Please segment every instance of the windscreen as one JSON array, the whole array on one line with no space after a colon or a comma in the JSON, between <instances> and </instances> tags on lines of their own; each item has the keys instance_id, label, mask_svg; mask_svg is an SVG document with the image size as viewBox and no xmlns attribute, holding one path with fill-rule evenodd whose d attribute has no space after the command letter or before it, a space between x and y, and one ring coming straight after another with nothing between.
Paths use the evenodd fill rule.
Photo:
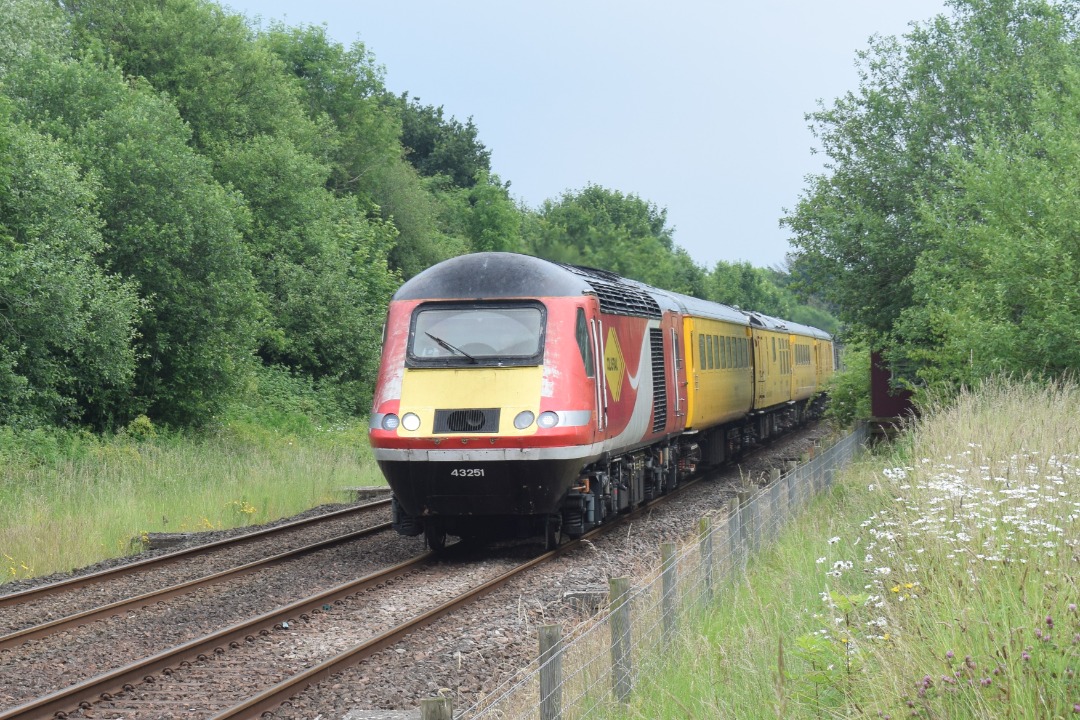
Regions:
<instances>
[{"instance_id":1,"label":"windscreen","mask_svg":"<svg viewBox=\"0 0 1080 720\"><path fill-rule=\"evenodd\" d=\"M515 364L539 363L542 349L544 317L542 306L536 305L499 305L442 306L420 306L414 316L414 325L410 340L409 355L415 361L454 364L498 364L508 362Z\"/></svg>"}]
</instances>

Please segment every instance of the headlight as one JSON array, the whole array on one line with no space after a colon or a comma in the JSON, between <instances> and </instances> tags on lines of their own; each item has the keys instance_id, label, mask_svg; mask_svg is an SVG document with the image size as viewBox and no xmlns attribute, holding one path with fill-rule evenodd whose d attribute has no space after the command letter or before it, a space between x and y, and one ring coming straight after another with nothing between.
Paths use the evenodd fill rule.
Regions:
<instances>
[{"instance_id":1,"label":"headlight","mask_svg":"<svg viewBox=\"0 0 1080 720\"><path fill-rule=\"evenodd\" d=\"M390 413L383 416L381 424L382 429L390 431L397 429L399 425L399 419L397 415L392 413Z\"/></svg>"},{"instance_id":2,"label":"headlight","mask_svg":"<svg viewBox=\"0 0 1080 720\"><path fill-rule=\"evenodd\" d=\"M537 420L537 425L541 428L545 429L555 427L558 423L559 419L557 413L551 411L547 411L540 414Z\"/></svg>"},{"instance_id":3,"label":"headlight","mask_svg":"<svg viewBox=\"0 0 1080 720\"><path fill-rule=\"evenodd\" d=\"M406 413L402 418L402 424L406 430L411 431L417 430L421 424L420 418L415 413Z\"/></svg>"},{"instance_id":4,"label":"headlight","mask_svg":"<svg viewBox=\"0 0 1080 720\"><path fill-rule=\"evenodd\" d=\"M519 430L525 430L532 424L535 418L534 414L530 411L526 410L519 413L514 420L514 426Z\"/></svg>"}]
</instances>

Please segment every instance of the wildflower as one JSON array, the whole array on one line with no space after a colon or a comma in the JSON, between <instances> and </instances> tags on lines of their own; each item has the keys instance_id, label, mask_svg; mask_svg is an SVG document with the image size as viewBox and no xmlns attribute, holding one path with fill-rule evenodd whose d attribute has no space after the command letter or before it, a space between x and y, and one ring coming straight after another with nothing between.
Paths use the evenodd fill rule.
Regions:
<instances>
[{"instance_id":1,"label":"wildflower","mask_svg":"<svg viewBox=\"0 0 1080 720\"><path fill-rule=\"evenodd\" d=\"M834 536L827 541L829 545L836 544L841 539L837 536Z\"/></svg>"},{"instance_id":2,"label":"wildflower","mask_svg":"<svg viewBox=\"0 0 1080 720\"><path fill-rule=\"evenodd\" d=\"M1023 650L1021 656L1022 660L1026 662L1030 661L1031 657L1027 650Z\"/></svg>"},{"instance_id":3,"label":"wildflower","mask_svg":"<svg viewBox=\"0 0 1080 720\"><path fill-rule=\"evenodd\" d=\"M1069 612L1074 613L1078 612L1077 611L1077 605L1074 603L1070 603L1069 607L1068 608Z\"/></svg>"},{"instance_id":4,"label":"wildflower","mask_svg":"<svg viewBox=\"0 0 1080 720\"><path fill-rule=\"evenodd\" d=\"M822 564L826 562L828 558L824 557L820 557L816 560L816 564Z\"/></svg>"},{"instance_id":5,"label":"wildflower","mask_svg":"<svg viewBox=\"0 0 1080 720\"><path fill-rule=\"evenodd\" d=\"M950 660L954 658L954 653L951 649L946 652L946 658Z\"/></svg>"},{"instance_id":6,"label":"wildflower","mask_svg":"<svg viewBox=\"0 0 1080 720\"><path fill-rule=\"evenodd\" d=\"M1046 624L1048 627L1048 629L1052 630L1054 626L1054 622L1051 616L1048 615L1045 620Z\"/></svg>"}]
</instances>

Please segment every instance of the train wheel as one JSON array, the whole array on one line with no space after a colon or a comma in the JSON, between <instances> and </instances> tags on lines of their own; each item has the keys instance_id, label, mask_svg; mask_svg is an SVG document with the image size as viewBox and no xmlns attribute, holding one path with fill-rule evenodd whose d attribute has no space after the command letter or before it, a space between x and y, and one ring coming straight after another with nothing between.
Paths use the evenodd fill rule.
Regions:
<instances>
[{"instance_id":1,"label":"train wheel","mask_svg":"<svg viewBox=\"0 0 1080 720\"><path fill-rule=\"evenodd\" d=\"M428 521L425 524L424 533L425 539L430 550L434 552L440 552L444 550L446 546L447 533L440 523Z\"/></svg>"}]
</instances>

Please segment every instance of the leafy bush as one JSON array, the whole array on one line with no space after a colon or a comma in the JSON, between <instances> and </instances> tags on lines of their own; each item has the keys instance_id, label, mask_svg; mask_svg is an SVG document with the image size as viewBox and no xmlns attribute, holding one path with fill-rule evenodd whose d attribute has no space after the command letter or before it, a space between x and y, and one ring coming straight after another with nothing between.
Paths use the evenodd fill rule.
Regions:
<instances>
[{"instance_id":1,"label":"leafy bush","mask_svg":"<svg viewBox=\"0 0 1080 720\"><path fill-rule=\"evenodd\" d=\"M864 345L854 344L841 347L841 365L831 380L828 390L830 396L827 416L844 425L849 425L857 420L869 417L871 412L870 399L870 353Z\"/></svg>"}]
</instances>

